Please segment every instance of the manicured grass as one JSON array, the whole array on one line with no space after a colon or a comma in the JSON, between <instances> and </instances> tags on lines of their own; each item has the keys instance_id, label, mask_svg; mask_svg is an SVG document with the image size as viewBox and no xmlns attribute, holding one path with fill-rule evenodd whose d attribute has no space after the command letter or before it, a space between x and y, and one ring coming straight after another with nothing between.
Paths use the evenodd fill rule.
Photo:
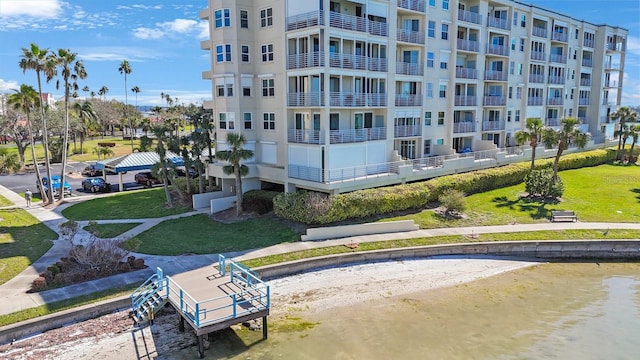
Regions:
<instances>
[{"instance_id":1,"label":"manicured grass","mask_svg":"<svg viewBox=\"0 0 640 360\"><path fill-rule=\"evenodd\" d=\"M446 219L429 210L402 216L387 218L381 221L413 219L422 228L457 227L468 226L501 225L514 223L539 223L548 221L552 210L574 210L580 221L591 222L640 222L640 166L601 165L596 167L585 168L560 172L560 176L565 184L565 192L561 201L556 203L547 203L520 197L524 192L524 184L472 195L466 198L466 206L465 217L461 219Z\"/></svg>"},{"instance_id":2,"label":"manicured grass","mask_svg":"<svg viewBox=\"0 0 640 360\"><path fill-rule=\"evenodd\" d=\"M167 208L165 195L163 186L157 188L125 192L106 197L102 197L75 204L67 208L62 211L63 216L70 220L102 220L156 218L183 213L190 211L191 209L184 207Z\"/></svg>"},{"instance_id":3,"label":"manicured grass","mask_svg":"<svg viewBox=\"0 0 640 360\"><path fill-rule=\"evenodd\" d=\"M89 226L85 226L83 229L94 233L96 237L101 238L107 239L116 237L133 228L141 224L142 223L112 223L110 224L96 224Z\"/></svg>"},{"instance_id":4,"label":"manicured grass","mask_svg":"<svg viewBox=\"0 0 640 360\"><path fill-rule=\"evenodd\" d=\"M6 198L0 195L0 207L10 206L14 205L14 203Z\"/></svg>"},{"instance_id":5,"label":"manicured grass","mask_svg":"<svg viewBox=\"0 0 640 360\"><path fill-rule=\"evenodd\" d=\"M17 275L38 259L47 251L52 247L52 240L58 239L58 235L27 212L21 209L11 209L9 210L0 210L0 284L3 284Z\"/></svg>"},{"instance_id":6,"label":"manicured grass","mask_svg":"<svg viewBox=\"0 0 640 360\"><path fill-rule=\"evenodd\" d=\"M260 218L247 220L230 224L224 224L213 220L205 215L197 215L183 218L165 221L149 230L133 238L134 241L140 240L140 245L136 252L159 255L204 254L211 254L260 248L282 243L294 242L300 240L300 235L285 225L276 220Z\"/></svg>"}]
</instances>

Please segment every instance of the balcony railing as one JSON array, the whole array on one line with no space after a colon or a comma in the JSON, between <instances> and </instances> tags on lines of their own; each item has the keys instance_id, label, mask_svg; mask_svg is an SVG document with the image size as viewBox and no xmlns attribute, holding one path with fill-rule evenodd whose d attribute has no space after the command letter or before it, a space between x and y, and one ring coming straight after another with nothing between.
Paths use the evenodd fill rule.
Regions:
<instances>
[{"instance_id":1,"label":"balcony railing","mask_svg":"<svg viewBox=\"0 0 640 360\"><path fill-rule=\"evenodd\" d=\"M532 60L545 61L546 59L546 54L545 52L537 51L532 51L530 57Z\"/></svg>"},{"instance_id":2,"label":"balcony railing","mask_svg":"<svg viewBox=\"0 0 640 360\"><path fill-rule=\"evenodd\" d=\"M550 75L548 79L548 83L551 84L565 84L565 77L563 76L556 76Z\"/></svg>"},{"instance_id":3,"label":"balcony railing","mask_svg":"<svg viewBox=\"0 0 640 360\"><path fill-rule=\"evenodd\" d=\"M483 101L483 105L486 106L505 106L506 104L506 97L502 96L484 96Z\"/></svg>"},{"instance_id":4,"label":"balcony railing","mask_svg":"<svg viewBox=\"0 0 640 360\"><path fill-rule=\"evenodd\" d=\"M543 97L528 97L527 100L527 104L530 106L542 106L543 104Z\"/></svg>"},{"instance_id":5,"label":"balcony railing","mask_svg":"<svg viewBox=\"0 0 640 360\"><path fill-rule=\"evenodd\" d=\"M309 92L292 92L288 93L287 102L287 106L294 107L303 107L320 106L324 106L324 92L317 92L313 93Z\"/></svg>"},{"instance_id":6,"label":"balcony railing","mask_svg":"<svg viewBox=\"0 0 640 360\"><path fill-rule=\"evenodd\" d=\"M372 107L380 107L387 106L387 95L383 93L366 93L366 100L367 106Z\"/></svg>"},{"instance_id":7,"label":"balcony railing","mask_svg":"<svg viewBox=\"0 0 640 360\"><path fill-rule=\"evenodd\" d=\"M618 81L616 80L607 80L609 81L605 81L605 87L618 87Z\"/></svg>"},{"instance_id":8,"label":"balcony railing","mask_svg":"<svg viewBox=\"0 0 640 360\"><path fill-rule=\"evenodd\" d=\"M297 69L315 67L324 66L324 52L320 51L315 51L315 52L295 54L289 54L287 57L287 69Z\"/></svg>"},{"instance_id":9,"label":"balcony railing","mask_svg":"<svg viewBox=\"0 0 640 360\"><path fill-rule=\"evenodd\" d=\"M471 121L466 121L464 122L454 122L453 125L453 132L456 133L466 133L475 132L475 122Z\"/></svg>"},{"instance_id":10,"label":"balcony railing","mask_svg":"<svg viewBox=\"0 0 640 360\"><path fill-rule=\"evenodd\" d=\"M396 65L396 74L411 75L423 75L424 71L422 64L414 63L397 62Z\"/></svg>"},{"instance_id":11,"label":"balcony railing","mask_svg":"<svg viewBox=\"0 0 640 360\"><path fill-rule=\"evenodd\" d=\"M471 68L457 67L456 70L456 78L477 79L478 79L478 73L477 69Z\"/></svg>"},{"instance_id":12,"label":"balcony railing","mask_svg":"<svg viewBox=\"0 0 640 360\"><path fill-rule=\"evenodd\" d=\"M291 143L321 144L325 144L325 139L324 132L317 130L288 129L288 142Z\"/></svg>"},{"instance_id":13,"label":"balcony railing","mask_svg":"<svg viewBox=\"0 0 640 360\"><path fill-rule=\"evenodd\" d=\"M492 44L487 44L487 48L486 52L493 55L508 56L509 54L509 49L507 46Z\"/></svg>"},{"instance_id":14,"label":"balcony railing","mask_svg":"<svg viewBox=\"0 0 640 360\"><path fill-rule=\"evenodd\" d=\"M548 126L560 126L561 124L561 119L559 118L546 118L545 121L545 125Z\"/></svg>"},{"instance_id":15,"label":"balcony railing","mask_svg":"<svg viewBox=\"0 0 640 360\"><path fill-rule=\"evenodd\" d=\"M566 55L552 54L550 56L550 61L553 62L557 63L561 63L565 64L567 61L567 57Z\"/></svg>"},{"instance_id":16,"label":"balcony railing","mask_svg":"<svg viewBox=\"0 0 640 360\"><path fill-rule=\"evenodd\" d=\"M349 143L371 141L378 140L382 140L386 139L386 127L377 127L373 128L354 129L334 130L330 130L329 140L331 144Z\"/></svg>"},{"instance_id":17,"label":"balcony railing","mask_svg":"<svg viewBox=\"0 0 640 360\"><path fill-rule=\"evenodd\" d=\"M542 27L538 27L534 26L532 29L532 35L535 36L545 38L547 37L547 29Z\"/></svg>"},{"instance_id":18,"label":"balcony railing","mask_svg":"<svg viewBox=\"0 0 640 360\"><path fill-rule=\"evenodd\" d=\"M458 50L463 50L475 52L479 52L480 43L478 41L462 39L457 39L457 46Z\"/></svg>"},{"instance_id":19,"label":"balcony railing","mask_svg":"<svg viewBox=\"0 0 640 360\"><path fill-rule=\"evenodd\" d=\"M623 51L624 49L623 43L619 42L615 43L607 43L606 45L606 49L612 51Z\"/></svg>"},{"instance_id":20,"label":"balcony railing","mask_svg":"<svg viewBox=\"0 0 640 360\"><path fill-rule=\"evenodd\" d=\"M534 83L544 83L544 75L540 74L529 74L529 82Z\"/></svg>"},{"instance_id":21,"label":"balcony railing","mask_svg":"<svg viewBox=\"0 0 640 360\"><path fill-rule=\"evenodd\" d=\"M568 38L568 33L564 32L561 32L553 31L551 35L551 40L563 42L567 42Z\"/></svg>"},{"instance_id":22,"label":"balcony railing","mask_svg":"<svg viewBox=\"0 0 640 360\"><path fill-rule=\"evenodd\" d=\"M351 30L362 32L367 32L372 35L388 37L388 24L382 22L374 21L361 17L330 11L330 26L336 28Z\"/></svg>"},{"instance_id":23,"label":"balcony railing","mask_svg":"<svg viewBox=\"0 0 640 360\"><path fill-rule=\"evenodd\" d=\"M366 106L366 98L365 93L347 92L330 92L330 106L343 107L362 107Z\"/></svg>"},{"instance_id":24,"label":"balcony railing","mask_svg":"<svg viewBox=\"0 0 640 360\"><path fill-rule=\"evenodd\" d=\"M482 124L482 131L491 131L504 130L505 128L505 122L501 120L484 120Z\"/></svg>"},{"instance_id":25,"label":"balcony railing","mask_svg":"<svg viewBox=\"0 0 640 360\"><path fill-rule=\"evenodd\" d=\"M579 105L590 105L590 99L588 98L579 98Z\"/></svg>"},{"instance_id":26,"label":"balcony railing","mask_svg":"<svg viewBox=\"0 0 640 360\"><path fill-rule=\"evenodd\" d=\"M340 53L331 52L329 62L330 66L339 68L361 70L367 70L367 58L363 56L354 55L350 54Z\"/></svg>"},{"instance_id":27,"label":"balcony railing","mask_svg":"<svg viewBox=\"0 0 640 360\"><path fill-rule=\"evenodd\" d=\"M487 24L490 28L491 27L508 30L510 29L510 23L507 19L503 19L494 17L488 17L488 21Z\"/></svg>"},{"instance_id":28,"label":"balcony railing","mask_svg":"<svg viewBox=\"0 0 640 360\"><path fill-rule=\"evenodd\" d=\"M286 27L287 31L297 30L320 25L324 25L324 20L323 11L322 10L318 11L314 11L302 14L287 17L286 22Z\"/></svg>"},{"instance_id":29,"label":"balcony railing","mask_svg":"<svg viewBox=\"0 0 640 360\"><path fill-rule=\"evenodd\" d=\"M591 79L580 79L580 85L583 86L591 86Z\"/></svg>"},{"instance_id":30,"label":"balcony railing","mask_svg":"<svg viewBox=\"0 0 640 360\"><path fill-rule=\"evenodd\" d=\"M547 99L547 105L563 105L563 100L565 100L561 97L550 97L548 98Z\"/></svg>"},{"instance_id":31,"label":"balcony railing","mask_svg":"<svg viewBox=\"0 0 640 360\"><path fill-rule=\"evenodd\" d=\"M491 70L485 70L485 74L484 78L485 80L500 81L507 81L508 75L509 74L505 71Z\"/></svg>"},{"instance_id":32,"label":"balcony railing","mask_svg":"<svg viewBox=\"0 0 640 360\"><path fill-rule=\"evenodd\" d=\"M476 100L476 96L470 96L456 95L454 99L454 105L457 106L476 106L477 101Z\"/></svg>"},{"instance_id":33,"label":"balcony railing","mask_svg":"<svg viewBox=\"0 0 640 360\"><path fill-rule=\"evenodd\" d=\"M398 125L394 126L394 137L398 138L399 137L406 137L421 136L421 133L422 127L419 123L415 125Z\"/></svg>"},{"instance_id":34,"label":"balcony railing","mask_svg":"<svg viewBox=\"0 0 640 360\"><path fill-rule=\"evenodd\" d=\"M595 40L591 39L589 39L585 38L583 42L583 46L587 47L594 48L595 42Z\"/></svg>"},{"instance_id":35,"label":"balcony railing","mask_svg":"<svg viewBox=\"0 0 640 360\"><path fill-rule=\"evenodd\" d=\"M604 68L607 69L620 69L620 62L618 61L606 61L604 64Z\"/></svg>"},{"instance_id":36,"label":"balcony railing","mask_svg":"<svg viewBox=\"0 0 640 360\"><path fill-rule=\"evenodd\" d=\"M421 106L422 104L422 96L417 94L395 94L395 105L398 106Z\"/></svg>"},{"instance_id":37,"label":"balcony railing","mask_svg":"<svg viewBox=\"0 0 640 360\"><path fill-rule=\"evenodd\" d=\"M481 24L482 22L482 17L479 13L473 12L466 10L458 10L458 20L477 24Z\"/></svg>"},{"instance_id":38,"label":"balcony railing","mask_svg":"<svg viewBox=\"0 0 640 360\"><path fill-rule=\"evenodd\" d=\"M591 59L582 59L582 66L588 67L592 67L593 63L593 60Z\"/></svg>"},{"instance_id":39,"label":"balcony railing","mask_svg":"<svg viewBox=\"0 0 640 360\"><path fill-rule=\"evenodd\" d=\"M409 30L401 29L397 29L397 40L399 41L418 44L425 44L425 33L423 32Z\"/></svg>"},{"instance_id":40,"label":"balcony railing","mask_svg":"<svg viewBox=\"0 0 640 360\"><path fill-rule=\"evenodd\" d=\"M416 11L424 13L426 12L426 1L422 0L397 0L397 6L400 8Z\"/></svg>"}]
</instances>

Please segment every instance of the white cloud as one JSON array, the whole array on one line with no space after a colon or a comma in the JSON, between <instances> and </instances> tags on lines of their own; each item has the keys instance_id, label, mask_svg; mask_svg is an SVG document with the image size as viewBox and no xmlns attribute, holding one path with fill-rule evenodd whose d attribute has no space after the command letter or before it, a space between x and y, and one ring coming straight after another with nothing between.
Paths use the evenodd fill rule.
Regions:
<instances>
[{"instance_id":1,"label":"white cloud","mask_svg":"<svg viewBox=\"0 0 640 360\"><path fill-rule=\"evenodd\" d=\"M197 24L196 20L181 19L177 19L170 22L166 22L158 24L159 26L168 30L180 33L187 33L194 29Z\"/></svg>"},{"instance_id":2,"label":"white cloud","mask_svg":"<svg viewBox=\"0 0 640 360\"><path fill-rule=\"evenodd\" d=\"M133 36L139 39L147 40L148 39L159 39L165 37L172 37L178 34L195 34L198 38L202 38L205 30L207 27L208 22L200 22L188 19L174 19L176 20L166 22L156 23L154 28L140 27L133 30ZM208 29L206 33L204 38L208 37Z\"/></svg>"},{"instance_id":3,"label":"white cloud","mask_svg":"<svg viewBox=\"0 0 640 360\"><path fill-rule=\"evenodd\" d=\"M140 27L133 30L133 36L137 38L145 40L150 39L157 39L161 38L166 34L162 31L163 30Z\"/></svg>"},{"instance_id":4,"label":"white cloud","mask_svg":"<svg viewBox=\"0 0 640 360\"><path fill-rule=\"evenodd\" d=\"M82 48L78 50L79 56L83 61L122 61L124 58L131 62L138 62L150 59L158 58L161 54L157 49L151 49L131 47L92 47L90 48Z\"/></svg>"},{"instance_id":5,"label":"white cloud","mask_svg":"<svg viewBox=\"0 0 640 360\"><path fill-rule=\"evenodd\" d=\"M39 18L56 18L62 11L62 4L60 0L0 0L0 17L12 17L27 16Z\"/></svg>"},{"instance_id":6,"label":"white cloud","mask_svg":"<svg viewBox=\"0 0 640 360\"><path fill-rule=\"evenodd\" d=\"M1 79L0 80L0 92L7 92L9 91L18 89L19 87L18 83L15 81L8 81Z\"/></svg>"},{"instance_id":7,"label":"white cloud","mask_svg":"<svg viewBox=\"0 0 640 360\"><path fill-rule=\"evenodd\" d=\"M633 36L628 36L627 39L627 44L626 49L627 53L629 53L640 56L640 38Z\"/></svg>"}]
</instances>

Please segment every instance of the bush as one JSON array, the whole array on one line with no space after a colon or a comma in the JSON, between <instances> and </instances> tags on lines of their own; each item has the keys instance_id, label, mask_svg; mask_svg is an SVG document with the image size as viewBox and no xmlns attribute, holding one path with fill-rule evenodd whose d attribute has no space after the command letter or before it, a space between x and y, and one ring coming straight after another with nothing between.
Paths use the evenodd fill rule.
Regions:
<instances>
[{"instance_id":1,"label":"bush","mask_svg":"<svg viewBox=\"0 0 640 360\"><path fill-rule=\"evenodd\" d=\"M549 168L530 171L530 173L526 175L524 179L525 185L525 190L529 195L531 197L539 197L553 199L561 197L564 191L564 186L562 181L560 178L554 179L553 170Z\"/></svg>"},{"instance_id":2,"label":"bush","mask_svg":"<svg viewBox=\"0 0 640 360\"><path fill-rule=\"evenodd\" d=\"M47 288L47 281L44 277L40 276L33 281L31 287L32 291L40 291Z\"/></svg>"},{"instance_id":3,"label":"bush","mask_svg":"<svg viewBox=\"0 0 640 360\"><path fill-rule=\"evenodd\" d=\"M439 196L439 200L440 204L444 209L446 214L461 214L465 209L465 205L464 194L462 191L454 189L449 189Z\"/></svg>"},{"instance_id":4,"label":"bush","mask_svg":"<svg viewBox=\"0 0 640 360\"><path fill-rule=\"evenodd\" d=\"M245 193L243 197L243 202L242 206L245 211L254 212L261 214L265 214L271 212L273 209L273 198L281 193L275 191L259 190L252 190Z\"/></svg>"},{"instance_id":5,"label":"bush","mask_svg":"<svg viewBox=\"0 0 640 360\"><path fill-rule=\"evenodd\" d=\"M104 147L115 147L116 145L116 143L114 142L99 142L98 141L97 146Z\"/></svg>"}]
</instances>

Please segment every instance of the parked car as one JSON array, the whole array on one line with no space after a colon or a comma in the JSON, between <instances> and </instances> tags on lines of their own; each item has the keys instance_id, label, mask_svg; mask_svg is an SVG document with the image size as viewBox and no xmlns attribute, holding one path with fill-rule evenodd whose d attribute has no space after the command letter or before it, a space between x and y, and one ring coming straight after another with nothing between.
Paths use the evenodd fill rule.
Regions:
<instances>
[{"instance_id":1,"label":"parked car","mask_svg":"<svg viewBox=\"0 0 640 360\"><path fill-rule=\"evenodd\" d=\"M83 177L84 176L91 177L100 176L103 174L103 170L97 168L97 165L93 164L93 165L86 166L82 172Z\"/></svg>"},{"instance_id":2,"label":"parked car","mask_svg":"<svg viewBox=\"0 0 640 360\"><path fill-rule=\"evenodd\" d=\"M187 175L191 178L195 178L198 176L198 172L195 168L191 167L187 170L184 166L180 166L175 168L176 175L182 177L186 177Z\"/></svg>"},{"instance_id":3,"label":"parked car","mask_svg":"<svg viewBox=\"0 0 640 360\"><path fill-rule=\"evenodd\" d=\"M82 187L84 192L90 192L94 193L99 192L111 192L111 184L107 182L102 178L98 177L88 178L82 181Z\"/></svg>"},{"instance_id":4,"label":"parked car","mask_svg":"<svg viewBox=\"0 0 640 360\"><path fill-rule=\"evenodd\" d=\"M54 197L58 196L61 187L60 185L61 181L60 176L52 176L51 179L51 183ZM72 189L70 185L66 180L64 184L63 190L65 195L71 195L72 193ZM45 192L48 192L48 178L43 176L42 180Z\"/></svg>"},{"instance_id":5,"label":"parked car","mask_svg":"<svg viewBox=\"0 0 640 360\"><path fill-rule=\"evenodd\" d=\"M145 171L147 172L140 172L134 175L135 182L139 184L142 184L147 186L151 186L154 184L159 184L163 182L163 180L155 177L153 175L150 171Z\"/></svg>"}]
</instances>

